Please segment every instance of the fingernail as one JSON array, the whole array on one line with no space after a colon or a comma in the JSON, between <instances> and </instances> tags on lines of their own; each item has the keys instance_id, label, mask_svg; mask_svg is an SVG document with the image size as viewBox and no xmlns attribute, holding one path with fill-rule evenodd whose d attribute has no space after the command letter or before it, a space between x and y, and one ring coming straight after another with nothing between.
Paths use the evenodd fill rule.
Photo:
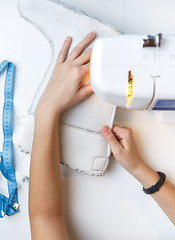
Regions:
<instances>
[{"instance_id":1,"label":"fingernail","mask_svg":"<svg viewBox=\"0 0 175 240\"><path fill-rule=\"evenodd\" d=\"M71 39L71 37L69 36L67 36L66 41L70 41Z\"/></svg>"},{"instance_id":2,"label":"fingernail","mask_svg":"<svg viewBox=\"0 0 175 240\"><path fill-rule=\"evenodd\" d=\"M88 34L88 38L89 36L90 38L95 36L95 31L94 30L92 31Z\"/></svg>"},{"instance_id":3,"label":"fingernail","mask_svg":"<svg viewBox=\"0 0 175 240\"><path fill-rule=\"evenodd\" d=\"M110 130L110 128L106 126L104 126L101 130L104 135L108 134Z\"/></svg>"}]
</instances>

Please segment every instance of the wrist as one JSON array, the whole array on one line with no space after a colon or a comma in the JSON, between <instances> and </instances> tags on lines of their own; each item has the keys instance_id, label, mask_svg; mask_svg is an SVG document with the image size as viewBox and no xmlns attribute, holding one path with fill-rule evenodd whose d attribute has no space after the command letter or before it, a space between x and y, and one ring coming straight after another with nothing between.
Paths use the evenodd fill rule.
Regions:
<instances>
[{"instance_id":1,"label":"wrist","mask_svg":"<svg viewBox=\"0 0 175 240\"><path fill-rule=\"evenodd\" d=\"M138 168L136 170L133 175L142 185L144 188L148 188L153 185L159 180L160 176L149 166L144 162L142 162Z\"/></svg>"},{"instance_id":2,"label":"wrist","mask_svg":"<svg viewBox=\"0 0 175 240\"><path fill-rule=\"evenodd\" d=\"M46 107L42 108L44 107L41 107L38 105L35 111L35 121L40 121L38 122L42 121L46 122L50 123L48 122L53 122L57 120L59 120L61 114L61 110L55 111L51 109L49 109Z\"/></svg>"},{"instance_id":3,"label":"wrist","mask_svg":"<svg viewBox=\"0 0 175 240\"><path fill-rule=\"evenodd\" d=\"M56 108L52 107L50 103L46 102L45 98L43 101L42 96L35 110L35 115L38 119L39 118L43 116L45 119L47 115L49 119L50 118L57 118L61 115L62 111L61 105L60 107L58 103Z\"/></svg>"},{"instance_id":4,"label":"wrist","mask_svg":"<svg viewBox=\"0 0 175 240\"><path fill-rule=\"evenodd\" d=\"M46 111L39 110L41 109L36 109L34 117L35 119L35 126L39 126L47 128L54 126L56 127L59 126L60 113L56 113L48 111L44 110Z\"/></svg>"}]
</instances>

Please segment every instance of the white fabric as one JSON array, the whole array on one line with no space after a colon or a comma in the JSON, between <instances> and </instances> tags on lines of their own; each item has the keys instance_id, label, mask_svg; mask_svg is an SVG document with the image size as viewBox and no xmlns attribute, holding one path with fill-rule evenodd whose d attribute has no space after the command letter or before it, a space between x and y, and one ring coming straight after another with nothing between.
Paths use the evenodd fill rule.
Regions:
<instances>
[{"instance_id":1,"label":"white fabric","mask_svg":"<svg viewBox=\"0 0 175 240\"><path fill-rule=\"evenodd\" d=\"M61 162L66 165L74 169L93 175L103 175L107 167L109 159L110 153L109 147L100 134L100 130L103 125L107 125L112 126L115 113L115 106L105 103L94 95L91 95L90 97L78 105L62 114L61 119L60 143L61 147ZM77 10L66 6L60 2L44 0L20 0L18 7L21 16L33 24L44 34L51 44L52 54L51 62L45 75L34 97L31 105L29 111L30 116L25 128L24 134L20 144L21 151L31 153L32 140L34 128L34 123L33 114L39 99L43 92L46 86L51 74L59 51L65 38L69 35L73 37L73 42L70 51L89 32L92 30L96 31L98 37L111 36L121 34L117 30L96 19L91 18Z\"/></svg>"}]
</instances>

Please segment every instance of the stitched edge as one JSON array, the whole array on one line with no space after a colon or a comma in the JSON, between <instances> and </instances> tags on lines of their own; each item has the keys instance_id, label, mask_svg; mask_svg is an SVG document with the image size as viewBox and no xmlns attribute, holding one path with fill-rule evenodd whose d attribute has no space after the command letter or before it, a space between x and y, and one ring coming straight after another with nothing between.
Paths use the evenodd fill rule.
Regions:
<instances>
[{"instance_id":1,"label":"stitched edge","mask_svg":"<svg viewBox=\"0 0 175 240\"><path fill-rule=\"evenodd\" d=\"M88 129L86 129L82 127L75 126L61 121L59 122L63 125L65 125L71 128L78 129L78 130L93 134L101 135L101 133L100 132Z\"/></svg>"},{"instance_id":2,"label":"stitched edge","mask_svg":"<svg viewBox=\"0 0 175 240\"><path fill-rule=\"evenodd\" d=\"M92 19L94 19L98 21L103 24L104 24L113 29L121 33L122 35L123 33L123 32L117 28L110 24L105 21L95 17L91 17L85 12L79 8L77 7L72 6L59 0L45 0L46 3L46 1L49 2L53 2L57 4L61 5L65 8L67 8L77 13L79 13L88 17Z\"/></svg>"}]
</instances>

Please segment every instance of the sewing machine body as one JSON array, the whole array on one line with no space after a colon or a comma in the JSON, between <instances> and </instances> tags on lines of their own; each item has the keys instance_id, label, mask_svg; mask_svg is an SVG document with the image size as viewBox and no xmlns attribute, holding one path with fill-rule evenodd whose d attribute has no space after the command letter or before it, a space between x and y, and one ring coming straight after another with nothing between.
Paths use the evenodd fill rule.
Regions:
<instances>
[{"instance_id":1,"label":"sewing machine body","mask_svg":"<svg viewBox=\"0 0 175 240\"><path fill-rule=\"evenodd\" d=\"M175 35L166 35L158 34L157 36L145 35L121 35L114 37L101 38L96 40L93 47L90 65L90 80L93 91L98 97L108 102L121 107L126 107L130 109L153 110L164 110L175 111L175 75L174 77L175 69Z\"/></svg>"}]
</instances>

